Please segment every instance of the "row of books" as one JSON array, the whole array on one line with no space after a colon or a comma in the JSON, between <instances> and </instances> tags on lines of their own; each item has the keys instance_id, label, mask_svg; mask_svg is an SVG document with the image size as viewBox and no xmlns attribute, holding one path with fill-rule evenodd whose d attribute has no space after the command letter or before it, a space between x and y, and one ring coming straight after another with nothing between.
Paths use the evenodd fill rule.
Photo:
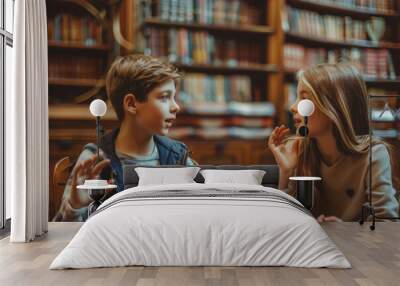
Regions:
<instances>
[{"instance_id":1,"label":"row of books","mask_svg":"<svg viewBox=\"0 0 400 286\"><path fill-rule=\"evenodd\" d=\"M373 135L378 137L385 138L398 138L396 139L400 140L400 133L399 128L397 129L392 128L390 129L375 129L372 131Z\"/></svg>"},{"instance_id":2,"label":"row of books","mask_svg":"<svg viewBox=\"0 0 400 286\"><path fill-rule=\"evenodd\" d=\"M262 11L253 3L249 1L233 0L229 1L223 0L159 0L158 8L155 14L162 20L177 22L183 22L209 24L260 24L261 22Z\"/></svg>"},{"instance_id":3,"label":"row of books","mask_svg":"<svg viewBox=\"0 0 400 286\"><path fill-rule=\"evenodd\" d=\"M94 79L100 77L102 72L105 66L105 59L101 59L97 57L82 57L74 58L74 55L65 55L61 57L57 54L49 54L49 64L48 73L50 78L85 78Z\"/></svg>"},{"instance_id":4,"label":"row of books","mask_svg":"<svg viewBox=\"0 0 400 286\"><path fill-rule=\"evenodd\" d=\"M190 64L194 63L201 64L222 64L230 66L235 66L261 62L260 58L262 51L260 45L247 41L241 41L230 37L222 36L217 37L210 33L203 31L190 31L186 29L150 29L149 47L153 56L160 57L167 57L170 62L180 62L186 64Z\"/></svg>"},{"instance_id":5,"label":"row of books","mask_svg":"<svg viewBox=\"0 0 400 286\"><path fill-rule=\"evenodd\" d=\"M252 99L251 79L247 76L242 76L236 75L232 76L216 75L210 75L195 73L190 73L185 76L180 86L180 100L184 106L196 105L207 102L210 103L228 103L232 101L243 102L250 102Z\"/></svg>"},{"instance_id":6,"label":"row of books","mask_svg":"<svg viewBox=\"0 0 400 286\"><path fill-rule=\"evenodd\" d=\"M48 18L48 40L60 41L67 42L73 42L80 43L84 45L89 46L103 43L103 31L102 27L94 18L87 16L80 16L68 14L59 14L52 18Z\"/></svg>"},{"instance_id":7,"label":"row of books","mask_svg":"<svg viewBox=\"0 0 400 286\"><path fill-rule=\"evenodd\" d=\"M177 127L171 129L168 135L173 138L177 139L181 139L187 137L191 137L207 139L231 138L252 139L266 139L272 132L272 128L259 128L237 127L218 127L204 128L182 127Z\"/></svg>"},{"instance_id":8,"label":"row of books","mask_svg":"<svg viewBox=\"0 0 400 286\"><path fill-rule=\"evenodd\" d=\"M183 107L183 111L190 114L205 116L218 115L229 116L233 115L237 115L251 117L271 117L275 115L276 111L275 105L270 102L238 102L233 101L226 103L222 103L204 102L196 104L188 104Z\"/></svg>"},{"instance_id":9,"label":"row of books","mask_svg":"<svg viewBox=\"0 0 400 286\"><path fill-rule=\"evenodd\" d=\"M384 114L379 120L375 120L371 122L372 128L372 133L376 136L384 138L396 138L400 139L400 119L397 118L394 122L391 118L394 117L388 113L384 113ZM372 112L372 116L377 117L379 117L381 113L382 115L382 110L373 110ZM387 117L389 118L384 118Z\"/></svg>"},{"instance_id":10,"label":"row of books","mask_svg":"<svg viewBox=\"0 0 400 286\"><path fill-rule=\"evenodd\" d=\"M394 0L316 0L312 1L315 2L323 4L335 5L347 8L355 8L353 9L361 8L368 9L373 11L382 12L389 12L394 11Z\"/></svg>"},{"instance_id":11,"label":"row of books","mask_svg":"<svg viewBox=\"0 0 400 286\"><path fill-rule=\"evenodd\" d=\"M312 11L302 10L287 6L284 15L282 23L284 30L307 36L331 40L343 41L344 40L348 41L361 40L367 40L368 36L366 31L367 22L365 21L354 19L348 16L323 15Z\"/></svg>"},{"instance_id":12,"label":"row of books","mask_svg":"<svg viewBox=\"0 0 400 286\"><path fill-rule=\"evenodd\" d=\"M384 97L384 95L395 95L396 93L392 91L387 90L378 88L369 88L368 93L375 96L382 96L382 98L376 98L370 99L371 108L375 111L372 115L372 119L376 121L395 121L396 117L400 116L400 110L398 110L400 107L397 97ZM297 97L297 85L293 82L287 82L284 86L284 91L286 103L286 109L289 110L292 104L296 101ZM394 116L394 114L398 114Z\"/></svg>"},{"instance_id":13,"label":"row of books","mask_svg":"<svg viewBox=\"0 0 400 286\"><path fill-rule=\"evenodd\" d=\"M359 49L359 48L343 49L307 48L299 44L287 43L284 47L284 66L287 71L296 71L307 66L314 65L321 63L336 63L340 61L349 61L356 65L365 76L379 78L396 78L395 70L392 55L387 49Z\"/></svg>"},{"instance_id":14,"label":"row of books","mask_svg":"<svg viewBox=\"0 0 400 286\"><path fill-rule=\"evenodd\" d=\"M253 116L251 117L240 114L214 115L206 114L199 114L198 116L191 114L188 117L184 114L179 114L177 118L176 124L174 126L178 127L187 126L202 128L238 127L259 128L265 128L274 126L274 120L272 116Z\"/></svg>"}]
</instances>

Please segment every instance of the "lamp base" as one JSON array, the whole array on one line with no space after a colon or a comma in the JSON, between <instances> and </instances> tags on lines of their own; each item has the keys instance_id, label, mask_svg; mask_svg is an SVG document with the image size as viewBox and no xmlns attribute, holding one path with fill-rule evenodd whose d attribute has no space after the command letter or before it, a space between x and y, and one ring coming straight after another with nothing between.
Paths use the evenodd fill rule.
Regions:
<instances>
[{"instance_id":1,"label":"lamp base","mask_svg":"<svg viewBox=\"0 0 400 286\"><path fill-rule=\"evenodd\" d=\"M361 213L361 218L359 222L360 225L363 225L366 218L368 218L369 215L372 215L372 225L370 225L370 230L375 230L375 219L376 219L374 207L368 203L366 203L362 206Z\"/></svg>"},{"instance_id":2,"label":"lamp base","mask_svg":"<svg viewBox=\"0 0 400 286\"><path fill-rule=\"evenodd\" d=\"M88 207L88 216L89 216L94 213L104 200L108 198L110 194L111 193L106 191L109 189L115 189L118 187L115 185L109 184L108 185L107 180L93 179L89 179L84 181L86 182L82 185L78 185L76 189L82 189L88 191L88 195L93 201Z\"/></svg>"},{"instance_id":3,"label":"lamp base","mask_svg":"<svg viewBox=\"0 0 400 286\"><path fill-rule=\"evenodd\" d=\"M97 209L101 204L101 201L93 201L93 202L89 204L88 209L88 217L90 217Z\"/></svg>"},{"instance_id":4,"label":"lamp base","mask_svg":"<svg viewBox=\"0 0 400 286\"><path fill-rule=\"evenodd\" d=\"M104 189L89 189L89 196L92 200L93 198L93 202L89 204L88 209L88 217L96 211L97 209L101 204L102 203L101 200L105 195L106 194L106 190Z\"/></svg>"},{"instance_id":5,"label":"lamp base","mask_svg":"<svg viewBox=\"0 0 400 286\"><path fill-rule=\"evenodd\" d=\"M296 177L290 177L289 179L296 182L296 197L299 202L302 203L305 208L311 211L314 205L315 199L315 193L314 195L315 189L315 181L317 181L321 180L321 177L303 176L298 176Z\"/></svg>"}]
</instances>

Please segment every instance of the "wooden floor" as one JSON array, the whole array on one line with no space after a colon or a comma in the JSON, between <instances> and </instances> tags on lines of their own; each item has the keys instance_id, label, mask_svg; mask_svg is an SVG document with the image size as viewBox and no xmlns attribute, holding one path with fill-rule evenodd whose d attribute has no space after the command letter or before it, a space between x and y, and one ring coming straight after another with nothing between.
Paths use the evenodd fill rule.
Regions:
<instances>
[{"instance_id":1,"label":"wooden floor","mask_svg":"<svg viewBox=\"0 0 400 286\"><path fill-rule=\"evenodd\" d=\"M189 285L247 285L251 286L274 285L400 285L400 222L382 222L377 224L377 229L373 232L368 229L369 224L361 226L356 223L324 223L323 227L352 264L353 268L348 270L330 269L312 269L281 267L131 267L76 270L48 270L50 263L69 241L80 227L80 223L49 223L49 233L31 243L24 244L10 243L8 237L0 241L0 285L50 285L54 286L65 285L71 286L78 285L132 285L143 286L164 285L168 286Z\"/></svg>"}]
</instances>

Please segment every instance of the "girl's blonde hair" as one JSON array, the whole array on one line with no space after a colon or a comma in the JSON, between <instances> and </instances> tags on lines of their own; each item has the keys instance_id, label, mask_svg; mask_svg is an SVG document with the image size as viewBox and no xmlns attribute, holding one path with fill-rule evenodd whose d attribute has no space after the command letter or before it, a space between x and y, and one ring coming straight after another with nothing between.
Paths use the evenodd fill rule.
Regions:
<instances>
[{"instance_id":1,"label":"girl's blonde hair","mask_svg":"<svg viewBox=\"0 0 400 286\"><path fill-rule=\"evenodd\" d=\"M352 155L368 153L369 147L369 137L368 96L366 84L358 70L353 65L345 63L340 63L336 64L321 64L299 71L297 76L299 83L301 82L310 95L313 102L317 108L331 120L333 134L336 139L336 143L340 152L345 155ZM301 151L298 163L297 173L303 175L319 175L321 156L317 147L316 140L312 138L308 138L305 144L301 144ZM371 144L386 144L390 155L392 150L390 145L380 140L373 139Z\"/></svg>"}]
</instances>

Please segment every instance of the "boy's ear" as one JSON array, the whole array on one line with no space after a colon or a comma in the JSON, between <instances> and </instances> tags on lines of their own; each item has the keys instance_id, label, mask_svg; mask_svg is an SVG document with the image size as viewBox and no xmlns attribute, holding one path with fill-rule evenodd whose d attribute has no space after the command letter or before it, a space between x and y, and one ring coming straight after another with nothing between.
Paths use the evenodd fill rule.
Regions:
<instances>
[{"instance_id":1,"label":"boy's ear","mask_svg":"<svg viewBox=\"0 0 400 286\"><path fill-rule=\"evenodd\" d=\"M125 96L123 100L123 107L126 113L127 112L128 112L132 114L136 114L136 99L134 95L130 93Z\"/></svg>"}]
</instances>

